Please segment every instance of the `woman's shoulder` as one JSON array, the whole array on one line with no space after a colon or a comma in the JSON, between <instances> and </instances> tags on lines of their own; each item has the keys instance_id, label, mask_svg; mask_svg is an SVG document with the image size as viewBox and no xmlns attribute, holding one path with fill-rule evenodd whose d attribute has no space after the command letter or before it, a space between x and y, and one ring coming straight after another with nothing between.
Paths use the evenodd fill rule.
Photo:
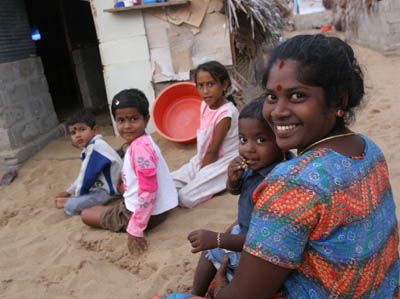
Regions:
<instances>
[{"instance_id":1,"label":"woman's shoulder","mask_svg":"<svg viewBox=\"0 0 400 299\"><path fill-rule=\"evenodd\" d=\"M318 149L318 150L310 152L304 155L290 157L292 158L280 163L274 167L267 177L267 180L271 182L278 181L282 184L289 185L297 185L305 189L313 190L319 192L330 188L330 184L336 180L335 178L339 176L342 162L339 158L330 151L325 149Z\"/></svg>"},{"instance_id":2,"label":"woman's shoulder","mask_svg":"<svg viewBox=\"0 0 400 299\"><path fill-rule=\"evenodd\" d=\"M331 192L333 188L344 188L349 184L358 180L362 176L367 175L375 168L382 164L386 168L385 159L380 149L372 140L365 136L360 135L365 142L364 154L360 158L356 157L348 157L326 148L320 148L308 152L302 155L294 157L277 165L270 173L267 178L272 182L277 181L302 185L303 187L315 190Z\"/></svg>"},{"instance_id":3,"label":"woman's shoulder","mask_svg":"<svg viewBox=\"0 0 400 299\"><path fill-rule=\"evenodd\" d=\"M361 134L358 135L364 140L365 144L364 152L364 156L374 158L383 158L384 160L384 156L382 151L380 148L373 140L366 136Z\"/></svg>"},{"instance_id":4,"label":"woman's shoulder","mask_svg":"<svg viewBox=\"0 0 400 299\"><path fill-rule=\"evenodd\" d=\"M311 216L317 215L318 213L309 214L316 209L324 209L332 193L332 186L335 186L335 178L331 174L326 173L319 167L325 167L328 157L320 153L316 156L314 151L313 155L303 155L294 157L275 166L262 183L257 188L254 193L255 213L261 217L265 215L276 215L278 218L282 216L292 219L296 219L296 222L301 223L306 227L314 227L316 218ZM307 206L307 210L302 209Z\"/></svg>"}]
</instances>

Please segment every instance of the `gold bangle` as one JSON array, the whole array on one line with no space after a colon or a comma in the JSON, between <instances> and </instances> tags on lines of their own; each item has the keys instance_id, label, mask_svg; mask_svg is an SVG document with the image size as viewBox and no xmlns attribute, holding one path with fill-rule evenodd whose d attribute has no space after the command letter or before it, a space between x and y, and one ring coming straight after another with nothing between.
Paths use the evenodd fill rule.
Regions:
<instances>
[{"instance_id":1,"label":"gold bangle","mask_svg":"<svg viewBox=\"0 0 400 299\"><path fill-rule=\"evenodd\" d=\"M221 233L217 233L217 248L220 248L221 242Z\"/></svg>"}]
</instances>

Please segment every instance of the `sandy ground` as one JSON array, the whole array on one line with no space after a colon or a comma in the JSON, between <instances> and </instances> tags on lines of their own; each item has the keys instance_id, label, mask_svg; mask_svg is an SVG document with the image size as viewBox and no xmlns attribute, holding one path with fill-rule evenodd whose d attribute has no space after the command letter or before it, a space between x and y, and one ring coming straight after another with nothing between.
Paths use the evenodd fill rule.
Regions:
<instances>
[{"instance_id":1,"label":"sandy ground","mask_svg":"<svg viewBox=\"0 0 400 299\"><path fill-rule=\"evenodd\" d=\"M223 230L235 219L237 202L235 197L225 193L191 210L177 208L171 214L168 220L148 235L149 250L139 258L129 255L126 244L127 235L89 228L82 223L79 217L70 218L64 215L62 211L53 208L53 195L65 189L74 179L79 169L79 151L73 148L66 137L51 142L48 146L20 168L18 178L10 186L0 186L0 298L148 298L153 295L165 293L169 289L184 291L189 289L198 256L190 253L190 247L186 237L189 232L197 228L206 228L216 230ZM400 133L398 91L400 84L400 57L384 57L380 53L355 45L356 53L363 66L366 77L366 105L358 114L356 122L353 127L355 131L368 135L380 145L388 161L395 199L399 204L400 178ZM195 150L194 145L182 145L171 143L155 135L156 142L160 145L172 171L191 158ZM105 138L116 148L123 143L121 139L111 136ZM102 119L103 133L112 136L112 130L107 121Z\"/></svg>"}]
</instances>

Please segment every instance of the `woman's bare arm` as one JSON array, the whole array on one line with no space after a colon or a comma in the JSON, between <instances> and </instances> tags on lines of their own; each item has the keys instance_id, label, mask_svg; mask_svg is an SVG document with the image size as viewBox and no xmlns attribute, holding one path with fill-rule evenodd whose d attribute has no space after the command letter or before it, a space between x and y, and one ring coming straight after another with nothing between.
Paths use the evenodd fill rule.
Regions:
<instances>
[{"instance_id":1,"label":"woman's bare arm","mask_svg":"<svg viewBox=\"0 0 400 299\"><path fill-rule=\"evenodd\" d=\"M252 255L244 251L241 256L240 263L230 284L229 284L218 291L219 286L217 284L217 293L215 299L258 299L262 298L263 299L272 298L280 289L287 276L291 271L291 269L283 268L268 262L258 257ZM220 272L216 275L223 275L225 274ZM223 278L217 280L221 281Z\"/></svg>"}]
</instances>

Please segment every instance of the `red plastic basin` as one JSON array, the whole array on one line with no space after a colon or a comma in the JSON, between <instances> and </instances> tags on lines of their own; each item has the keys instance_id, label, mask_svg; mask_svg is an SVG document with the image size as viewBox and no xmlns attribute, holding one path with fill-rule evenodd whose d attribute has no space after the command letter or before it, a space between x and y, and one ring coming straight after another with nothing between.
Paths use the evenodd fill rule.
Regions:
<instances>
[{"instance_id":1,"label":"red plastic basin","mask_svg":"<svg viewBox=\"0 0 400 299\"><path fill-rule=\"evenodd\" d=\"M174 142L183 143L192 143L196 141L196 135L200 120L200 106L202 101L202 97L198 92L194 83L190 82L179 82L171 85L166 88L158 95L152 108L152 116L157 132L166 139Z\"/></svg>"}]
</instances>

